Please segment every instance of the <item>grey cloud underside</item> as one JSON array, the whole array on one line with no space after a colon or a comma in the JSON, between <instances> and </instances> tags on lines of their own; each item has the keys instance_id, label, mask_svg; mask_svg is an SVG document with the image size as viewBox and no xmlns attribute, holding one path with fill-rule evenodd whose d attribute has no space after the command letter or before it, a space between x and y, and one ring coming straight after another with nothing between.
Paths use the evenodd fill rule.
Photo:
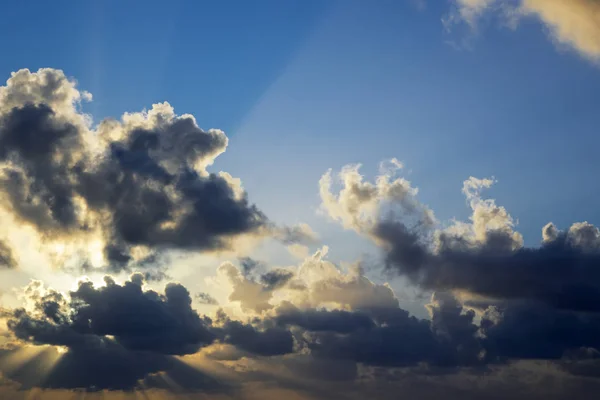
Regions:
<instances>
[{"instance_id":1,"label":"grey cloud underside","mask_svg":"<svg viewBox=\"0 0 600 400\"><path fill-rule=\"evenodd\" d=\"M600 234L597 228L587 223L576 223L567 231L561 232L551 223L543 229L543 243L537 248L522 247L511 230L487 228L483 240L475 241L459 232L447 230L435 232L435 245L430 241L434 235L424 234L422 230L411 229L400 219L382 219L377 222L369 234L376 238L385 251L386 263L389 270L409 278L415 284L432 291L459 291L468 297L464 305L481 310L482 316L478 328L471 326L467 331L478 332L474 337L463 332L462 337L471 337L469 344L460 347L485 350L484 361L489 362L529 359L561 360L567 354L580 354L579 349L590 349L596 352L600 345ZM600 376L600 363L587 359L571 358L561 364L574 374L584 372L589 376ZM435 313L432 318L432 327L436 324Z\"/></svg>"},{"instance_id":2,"label":"grey cloud underside","mask_svg":"<svg viewBox=\"0 0 600 400\"><path fill-rule=\"evenodd\" d=\"M278 314L275 319L276 323L283 326L291 325L300 327L310 331L319 332L350 333L359 329L367 330L375 327L375 323L368 314L341 310L334 310L330 311L324 310L301 310L290 303L284 303L278 310Z\"/></svg>"},{"instance_id":3,"label":"grey cloud underside","mask_svg":"<svg viewBox=\"0 0 600 400\"><path fill-rule=\"evenodd\" d=\"M176 284L167 285L164 296L152 291L142 291L142 275L134 275L132 279L121 286L107 278L107 286L96 288L89 282L82 282L76 291L71 292L69 301L58 293L53 292L40 298L36 305L40 315L33 315L22 309L15 310L12 317L7 324L17 338L36 343L66 346L70 348L85 348L104 345L107 335L114 336L114 341L127 350L138 351L150 351L163 354L191 354L214 341L216 337L210 330L211 321L198 315L191 307L191 299L187 290L183 286Z\"/></svg>"},{"instance_id":4,"label":"grey cloud underside","mask_svg":"<svg viewBox=\"0 0 600 400\"><path fill-rule=\"evenodd\" d=\"M375 228L373 234L384 243L388 268L408 277L415 283L431 290L460 290L501 300L527 299L544 303L555 308L579 311L600 311L600 249L597 234L593 233L593 240L585 240L587 232L561 232L537 248L510 248L512 238L503 232L488 232L485 242L474 247L460 237L445 233L440 235L441 246L435 253L420 235L412 231L399 221L381 221Z\"/></svg>"},{"instance_id":5,"label":"grey cloud underside","mask_svg":"<svg viewBox=\"0 0 600 400\"><path fill-rule=\"evenodd\" d=\"M90 281L81 282L77 290L70 293L69 300L55 290L35 298L36 313L18 309L11 312L7 325L17 338L37 344L47 344L77 349L86 349L90 347L101 347L110 341L129 351L142 351L168 355L194 354L200 349L216 341L220 341L238 346L246 351L261 354L282 354L291 351L291 337L287 331L281 336L280 330L275 328L260 331L251 325L225 319L221 325L215 325L210 318L198 314L191 306L192 300L187 289L179 284L171 283L166 285L164 294L142 289L143 275L138 273L122 285L118 285L109 277L105 278L106 286L95 288ZM281 347L274 345L280 339L286 345Z\"/></svg>"},{"instance_id":6,"label":"grey cloud underside","mask_svg":"<svg viewBox=\"0 0 600 400\"><path fill-rule=\"evenodd\" d=\"M294 340L290 331L276 327L268 327L262 331L258 331L252 326L241 322L228 319L218 331L224 337L223 341L233 345L244 351L258 355L265 356L272 356L292 353L294 349Z\"/></svg>"},{"instance_id":7,"label":"grey cloud underside","mask_svg":"<svg viewBox=\"0 0 600 400\"><path fill-rule=\"evenodd\" d=\"M433 366L469 366L482 365L483 361L479 357L482 348L475 336L478 328L473 322L474 314L462 314L462 307L450 302L437 304L433 309L433 322L416 318L401 308L390 308L347 311L306 310L302 311L289 306L279 310L276 320L279 324L298 326L310 333L303 338L314 356L320 359L336 359L376 366L397 367L415 366L421 363L426 363Z\"/></svg>"},{"instance_id":8,"label":"grey cloud underside","mask_svg":"<svg viewBox=\"0 0 600 400\"><path fill-rule=\"evenodd\" d=\"M71 292L68 299L58 292L53 291L30 297L35 303L35 311L20 309L5 312L8 327L17 339L38 345L64 346L69 350L60 360L60 364L46 380L36 384L45 387L56 387L96 389L133 389L143 377L152 380L149 374L165 372L197 378L199 387L205 389L214 386L209 378L198 372L190 371L172 356L177 355L193 354L212 343L225 343L233 345L250 355L271 356L292 353L294 344L292 333L276 326L261 328L238 321L233 321L221 314L219 322L200 315L191 308L191 298L189 293L182 285L170 283L166 286L164 294L142 289L143 274L134 274L130 280L121 285L116 284L110 277L106 277L107 286L96 288L89 282L82 282L76 291ZM0 370L7 369L0 354ZM116 371L109 368L112 364L121 365ZM89 359L94 359L95 368L90 367ZM12 353L7 350L2 353L7 357Z\"/></svg>"},{"instance_id":9,"label":"grey cloud underside","mask_svg":"<svg viewBox=\"0 0 600 400\"><path fill-rule=\"evenodd\" d=\"M320 359L342 360L380 367L401 367L416 366L423 363L430 367L484 367L519 360L549 360L572 373L595 377L600 377L600 365L598 353L600 332L600 315L557 310L541 304L497 304L484 312L478 323L475 318L475 311L466 308L449 293L440 292L435 295L429 305L431 320L419 320L400 308L369 309L352 311L300 310L290 306L280 308L275 320L279 325L300 327L307 333L302 339L314 356Z\"/></svg>"},{"instance_id":10,"label":"grey cloud underside","mask_svg":"<svg viewBox=\"0 0 600 400\"><path fill-rule=\"evenodd\" d=\"M335 330L314 332L307 344L317 356L357 360L365 364L394 366L424 363L430 366L485 366L517 360L532 359L554 360L572 373L600 377L600 364L596 355L599 347L600 293L600 230L587 222L575 223L564 233L551 224L544 226L542 246L536 248L524 247L521 235L514 231L514 220L502 206L481 197L481 191L494 183L493 179L468 178L464 183L463 189L473 213L468 223L454 221L444 228L437 226L432 211L416 200L416 191L408 181L386 171L373 183L365 182L355 166L346 166L339 175L342 187L339 193L332 193L331 172L325 173L320 183L323 206L332 218L374 241L383 251L387 270L407 278L419 287L436 293L428 307L432 321L421 321L402 315L398 308L388 307L384 309L357 307L355 311L367 311L377 323L371 327L364 326L344 335L334 334ZM282 319L290 324L322 329L321 311L305 315L290 311L290 315ZM337 315L339 329L347 329L352 319L347 316Z\"/></svg>"},{"instance_id":11,"label":"grey cloud underside","mask_svg":"<svg viewBox=\"0 0 600 400\"><path fill-rule=\"evenodd\" d=\"M29 104L14 109L0 117L0 161L4 163L3 192L5 200L16 214L23 220L31 223L43 230L66 230L75 226L77 222L73 200L75 191L71 181L72 177L71 167L75 162L71 156L81 151L82 145L78 130L74 125L56 119L53 111L49 106L42 104L38 105ZM54 157L61 153L60 160Z\"/></svg>"},{"instance_id":12,"label":"grey cloud underside","mask_svg":"<svg viewBox=\"0 0 600 400\"><path fill-rule=\"evenodd\" d=\"M220 311L216 320L201 316L191 307L192 300L188 291L180 284L167 284L164 294L142 289L143 276L135 273L129 281L120 286L107 277L107 286L98 288L85 281L67 298L53 290L33 297L36 311L14 310L8 313L8 327L15 336L25 342L65 346L69 349L55 377L41 386L53 387L116 388L132 389L137 381L150 374L178 367L171 355L192 354L213 343L226 343L253 357L274 357L293 354L305 348L316 365L339 362L361 364L376 367L414 367L426 364L429 368L484 367L513 360L532 359L552 360L566 371L587 376L600 376L599 364L593 356L600 345L600 319L595 313L586 316L570 311L560 311L541 304L533 308L530 303L488 306L480 321L476 321L474 311L466 308L451 293L437 292L428 306L432 320L418 319L399 307L391 305L357 307L349 311L303 308L285 302L275 310L273 315L255 319L251 324L233 320ZM68 380L70 368L77 368L88 357L97 357L107 365L125 358L131 371L126 375L111 377L112 372L106 371L95 377L89 370ZM586 353L580 349L592 349Z\"/></svg>"}]
</instances>

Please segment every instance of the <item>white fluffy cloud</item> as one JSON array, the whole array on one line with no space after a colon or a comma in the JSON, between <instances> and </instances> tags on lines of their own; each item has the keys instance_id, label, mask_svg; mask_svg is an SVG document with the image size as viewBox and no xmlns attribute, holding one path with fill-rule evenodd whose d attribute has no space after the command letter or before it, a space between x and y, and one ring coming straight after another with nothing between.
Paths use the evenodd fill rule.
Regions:
<instances>
[{"instance_id":1,"label":"white fluffy cloud","mask_svg":"<svg viewBox=\"0 0 600 400\"><path fill-rule=\"evenodd\" d=\"M360 174L360 164L344 166L338 174L338 179L334 180L331 169L320 178L319 189L322 202L322 209L334 220L338 221L347 229L352 229L358 232L364 232L371 229L384 212L415 212L417 208L422 215L422 221L429 224L433 224L435 220L432 211L418 203L415 199L419 189L413 187L409 181L401 177L396 177L396 172L402 168L402 164L395 159L380 164L380 173L373 182L364 181L364 176ZM342 186L338 193L334 192L333 185L339 182Z\"/></svg>"}]
</instances>

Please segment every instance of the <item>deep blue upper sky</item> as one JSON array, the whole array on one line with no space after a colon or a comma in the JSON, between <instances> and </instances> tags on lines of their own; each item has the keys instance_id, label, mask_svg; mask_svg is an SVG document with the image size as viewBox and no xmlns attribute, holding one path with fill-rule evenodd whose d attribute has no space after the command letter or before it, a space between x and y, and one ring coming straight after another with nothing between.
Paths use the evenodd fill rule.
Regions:
<instances>
[{"instance_id":1,"label":"deep blue upper sky","mask_svg":"<svg viewBox=\"0 0 600 400\"><path fill-rule=\"evenodd\" d=\"M597 106L600 101L600 69L571 50L557 49L538 22L524 19L515 30L490 24L471 40L470 48L457 48L447 42L461 42L464 32L445 33L441 20L448 11L448 3L429 1L423 10L410 1L277 1L60 1L46 2L11 1L4 4L0 16L0 72L4 79L19 68L59 67L79 81L79 87L93 93L94 101L85 108L97 119L146 108L159 101L169 101L178 113L193 113L203 128L222 128L231 138L229 151L215 165L241 178L251 198L274 219L283 222L305 221L316 227L335 254L349 237L314 213L318 205L317 180L325 170L356 162L363 162L365 174L375 174L379 161L395 156L406 164L409 178L420 190L420 199L432 207L440 219L468 217L468 210L461 192L462 181L470 176L495 176L499 182L489 193L517 219L527 244L538 244L542 225L551 220L564 229L577 220L599 223L597 172L600 168Z\"/></svg>"}]
</instances>

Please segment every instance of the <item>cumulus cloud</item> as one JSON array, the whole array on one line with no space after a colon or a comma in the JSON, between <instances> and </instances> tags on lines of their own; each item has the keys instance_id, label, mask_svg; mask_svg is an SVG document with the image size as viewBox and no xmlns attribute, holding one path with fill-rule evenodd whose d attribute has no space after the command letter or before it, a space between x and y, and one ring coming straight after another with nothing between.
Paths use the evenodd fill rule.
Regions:
<instances>
[{"instance_id":1,"label":"cumulus cloud","mask_svg":"<svg viewBox=\"0 0 600 400\"><path fill-rule=\"evenodd\" d=\"M163 354L191 354L215 340L215 336L210 330L211 321L198 315L191 307L191 299L188 291L180 284L171 283L166 286L164 294L160 294L151 290L142 290L143 278L141 274L134 274L130 280L121 285L116 284L109 276L105 278L106 286L96 288L90 281L83 281L79 283L77 290L70 292L68 298L58 292L51 290L44 294L34 296L30 299L35 302L35 307L31 312L24 309L16 309L6 324L18 339L38 344L47 344L72 348L103 345L107 341L113 341L128 350L137 351L150 351Z\"/></svg>"},{"instance_id":2,"label":"cumulus cloud","mask_svg":"<svg viewBox=\"0 0 600 400\"><path fill-rule=\"evenodd\" d=\"M515 222L505 208L496 204L495 200L482 198L482 191L493 184L493 179L479 179L471 177L464 182L463 191L472 210L470 222L455 221L445 228L433 227L414 198L404 214L384 214L379 207L372 212L378 217L366 225L360 226L359 232L371 238L384 249L388 268L407 277L414 283L429 290L457 290L498 299L527 299L544 302L554 307L582 311L596 311L600 309L600 290L597 267L600 262L599 242L600 234L597 228L586 222L573 224L566 232L560 232L552 225L547 225L543 231L543 241L540 247L534 248L523 247L523 238L515 229ZM349 192L355 183L356 179L346 182L341 193ZM386 196L381 194L378 198L368 200L374 204L381 203ZM340 194L335 207L343 207L344 197ZM327 204L332 198L325 196L322 201Z\"/></svg>"},{"instance_id":3,"label":"cumulus cloud","mask_svg":"<svg viewBox=\"0 0 600 400\"><path fill-rule=\"evenodd\" d=\"M391 308L379 313L372 313L369 319L356 312L349 314L330 312L325 321L334 324L330 327L322 320L323 316L314 312L308 313L301 318L295 317L292 321L317 331L305 338L315 357L347 360L374 366L393 367L415 366L421 363L440 366L472 365L478 362L477 354L479 350L476 339L473 335L477 331L477 327L471 324L472 314L461 320L454 314L447 312L445 306L452 307L452 304L439 302L431 308L434 319L444 321L433 326L428 320L419 320L400 308ZM475 348L465 348L472 340ZM442 324L449 329L445 330L439 329Z\"/></svg>"},{"instance_id":4,"label":"cumulus cloud","mask_svg":"<svg viewBox=\"0 0 600 400\"><path fill-rule=\"evenodd\" d=\"M454 5L456 9L446 21L455 22L459 19L468 23L471 27L475 27L484 14L490 12L500 12L505 17L510 18L512 23L521 18L532 17L540 21L547 29L553 41L558 44L572 48L585 57L596 61L600 60L600 4L595 0L520 0L516 1L494 0L456 0Z\"/></svg>"},{"instance_id":5,"label":"cumulus cloud","mask_svg":"<svg viewBox=\"0 0 600 400\"><path fill-rule=\"evenodd\" d=\"M287 354L294 352L294 340L290 331L276 327L267 327L261 330L257 329L252 325L229 319L226 315L221 315L222 328L217 328L219 333L223 338L223 342L233 345L246 352L264 356L271 356Z\"/></svg>"},{"instance_id":6,"label":"cumulus cloud","mask_svg":"<svg viewBox=\"0 0 600 400\"><path fill-rule=\"evenodd\" d=\"M342 168L335 181L342 183L342 189L336 194L333 190L334 180L331 170L327 171L321 178L319 182L319 189L322 202L322 207L331 218L341 223L346 228L361 231L368 229L376 222L386 205L398 206L403 210L415 211L419 204L413 200L418 191L416 188L412 187L410 182L403 178L395 176L396 172L402 168L402 164L393 158L386 166L382 165L382 172L373 183L364 181L364 177L359 172L361 164L349 165ZM423 222L433 223L434 217L430 210L426 208L419 209L423 215ZM396 210L392 206L391 212Z\"/></svg>"},{"instance_id":7,"label":"cumulus cloud","mask_svg":"<svg viewBox=\"0 0 600 400\"><path fill-rule=\"evenodd\" d=\"M516 222L506 209L494 201L483 197L483 192L497 182L491 178L482 179L469 177L462 186L471 214L468 222L454 220L449 223L433 225L420 222L424 215L415 197L411 200L412 208L404 208L404 213L383 213L385 195L367 201L377 205L370 213L375 217L366 224L344 225L371 239L382 248L388 270L406 277L421 288L434 291L429 309L428 336L423 332L405 340L415 343L412 363L424 362L431 366L469 365L492 365L510 360L552 360L567 372L597 377L600 372L594 353L598 346L600 294L598 267L600 263L600 229L587 222L574 223L563 232L550 222L542 230L542 241L538 247L525 247L522 236L516 231ZM385 350L373 346L368 332L389 329L391 321L382 326L361 330L343 337L330 332L317 340L316 353L332 357L355 354L354 358L371 365L380 365L373 353L396 354L390 363L411 360L390 342ZM398 309L389 304L384 312L369 311L375 321L398 314ZM340 195L331 209L335 211L343 208L344 196ZM340 193L346 193L355 180L346 183ZM426 349L435 348L435 355L427 354ZM368 349L368 353L360 353L355 348ZM383 338L372 342L382 345ZM322 202L327 203L332 197L325 197ZM399 199L395 206L403 207ZM292 313L294 320L301 320Z\"/></svg>"},{"instance_id":8,"label":"cumulus cloud","mask_svg":"<svg viewBox=\"0 0 600 400\"><path fill-rule=\"evenodd\" d=\"M326 332L349 333L359 329L369 329L374 327L374 322L368 314L357 313L341 310L333 310L329 311L324 309L320 310L316 309L301 310L287 301L279 307L277 311L277 315L275 319L279 325L287 325L298 326L307 330L317 332L321 331Z\"/></svg>"},{"instance_id":9,"label":"cumulus cloud","mask_svg":"<svg viewBox=\"0 0 600 400\"><path fill-rule=\"evenodd\" d=\"M105 119L92 129L88 117L79 111L78 103L90 97L77 89L76 83L59 70L43 69L36 72L24 70L14 73L4 86L0 87L0 205L13 221L33 227L42 239L66 242L97 241L104 243L103 258L113 267L134 261L137 250L156 251L172 249L197 250L215 250L231 248L232 240L245 235L266 235L273 231L262 212L249 203L239 181L225 173L211 173L206 169L227 148L228 138L221 130L202 130L192 115L177 115L167 102L156 104L148 111L124 114L120 120ZM286 241L300 240L307 231L302 228L288 228Z\"/></svg>"},{"instance_id":10,"label":"cumulus cloud","mask_svg":"<svg viewBox=\"0 0 600 400\"><path fill-rule=\"evenodd\" d=\"M47 288L37 280L23 291L27 299L25 308L4 311L10 332L22 342L44 345L64 346L68 349L55 373L42 383L42 387L134 389L142 380L148 387L161 387L161 376L200 390L227 390L210 376L188 368L171 356L181 354L192 354L202 347L210 359L247 371L246 363L263 363L256 358L275 358L260 368L266 368L272 362L315 380L311 369L340 363L351 370L337 374L322 373L319 380L356 379L358 367L393 369L412 368L415 374L438 374L442 371L501 365L507 360L542 359L552 360L566 372L594 376L594 357L585 358L578 349L596 349L600 324L596 314L583 314L529 301L464 302L450 292L434 292L428 307L430 319L418 319L402 309L390 286L376 284L367 279L359 267L345 273L324 258L327 252L322 249L300 265L292 278L304 282L302 291L285 286L270 287L250 276L246 278L234 264L221 264L220 271L242 286L232 288L243 300L255 316L248 321L234 320L221 309L214 318L203 317L191 308L192 300L188 291L180 284L168 284L163 294L145 289L143 275L135 274L121 286L108 276L104 286L96 287L89 282L81 282L77 289L66 295ZM98 358L102 368L98 376L82 363L90 357ZM121 363L130 370L113 377L107 367L113 363ZM248 292L262 300L253 303ZM252 373L261 376L267 371L261 369ZM24 376L10 375L24 382ZM282 298L275 297L283 292L289 295ZM246 290L253 283L254 292ZM191 376L196 386L187 382Z\"/></svg>"},{"instance_id":11,"label":"cumulus cloud","mask_svg":"<svg viewBox=\"0 0 600 400\"><path fill-rule=\"evenodd\" d=\"M564 357L572 358L568 355L585 348L599 348L600 318L596 313L579 313L566 310L560 310L544 304L523 301L515 303L501 303L487 309L483 315L481 324L486 346L490 356L512 359L560 359ZM600 370L596 370L597 376Z\"/></svg>"},{"instance_id":12,"label":"cumulus cloud","mask_svg":"<svg viewBox=\"0 0 600 400\"><path fill-rule=\"evenodd\" d=\"M264 285L244 275L236 266L229 262L226 262L219 266L218 273L226 278L232 287L232 290L229 296L229 300L233 302L238 302L243 311L258 313L259 314L266 310L270 310L274 306L269 302L273 295L272 290L268 290Z\"/></svg>"},{"instance_id":13,"label":"cumulus cloud","mask_svg":"<svg viewBox=\"0 0 600 400\"><path fill-rule=\"evenodd\" d=\"M196 354L200 348L219 343L228 344L250 356L272 356L294 352L294 338L288 330L275 326L258 326L231 319L221 311L215 320L199 314L191 307L192 299L186 288L176 283L167 283L163 293L143 289L144 281L142 274L135 274L120 286L109 275L105 279L105 286L96 287L89 281L80 282L77 289L67 294L46 287L39 281L35 281L23 290L26 307L2 311L7 326L16 341L13 346L0 354L0 369L9 368L5 363L28 346L53 346L44 351L54 353L53 358L60 358L60 365L43 381L35 384L51 388L119 389L124 390L134 389L141 379L151 379L150 374L167 372L182 379L186 376L198 379L198 388L207 389L218 385L203 373L191 371L173 356ZM57 357L55 347L66 348L66 353ZM117 370L110 370L112 364L123 365Z\"/></svg>"}]
</instances>

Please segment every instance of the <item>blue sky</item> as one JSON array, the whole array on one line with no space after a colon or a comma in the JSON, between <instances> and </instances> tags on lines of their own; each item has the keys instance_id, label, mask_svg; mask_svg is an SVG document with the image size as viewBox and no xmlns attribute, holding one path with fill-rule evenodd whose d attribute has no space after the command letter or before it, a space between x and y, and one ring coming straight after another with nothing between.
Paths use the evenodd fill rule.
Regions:
<instances>
[{"instance_id":1,"label":"blue sky","mask_svg":"<svg viewBox=\"0 0 600 400\"><path fill-rule=\"evenodd\" d=\"M468 176L495 176L500 182L489 192L517 218L527 243L538 244L541 226L551 220L563 227L580 220L597 221L595 176L600 160L596 156L598 116L594 106L600 96L600 75L597 67L569 49L557 49L537 20L525 20L514 30L492 21L475 34L464 28L445 33L441 20L450 10L445 2L429 2L422 9L410 1L381 1L375 7L363 1L317 1L199 2L178 0L171 3L130 1L45 2L34 8L16 1L2 17L0 45L10 57L0 59L0 72L6 77L17 69L49 66L63 69L67 75L76 77L81 88L92 92L95 100L85 108L98 119L150 107L154 102L168 100L179 113L193 113L203 128L223 128L231 139L229 149L216 164L242 179L252 199L276 220L309 220L317 230L329 229L313 213L318 204L316 181L325 170L360 161L366 173L375 173L379 161L393 156L403 161L411 172L409 177L420 190L421 200L432 207L441 219L469 215L459 188ZM461 43L468 39L469 47L456 48L448 42ZM24 24L16 17L26 12L30 23Z\"/></svg>"}]
</instances>

